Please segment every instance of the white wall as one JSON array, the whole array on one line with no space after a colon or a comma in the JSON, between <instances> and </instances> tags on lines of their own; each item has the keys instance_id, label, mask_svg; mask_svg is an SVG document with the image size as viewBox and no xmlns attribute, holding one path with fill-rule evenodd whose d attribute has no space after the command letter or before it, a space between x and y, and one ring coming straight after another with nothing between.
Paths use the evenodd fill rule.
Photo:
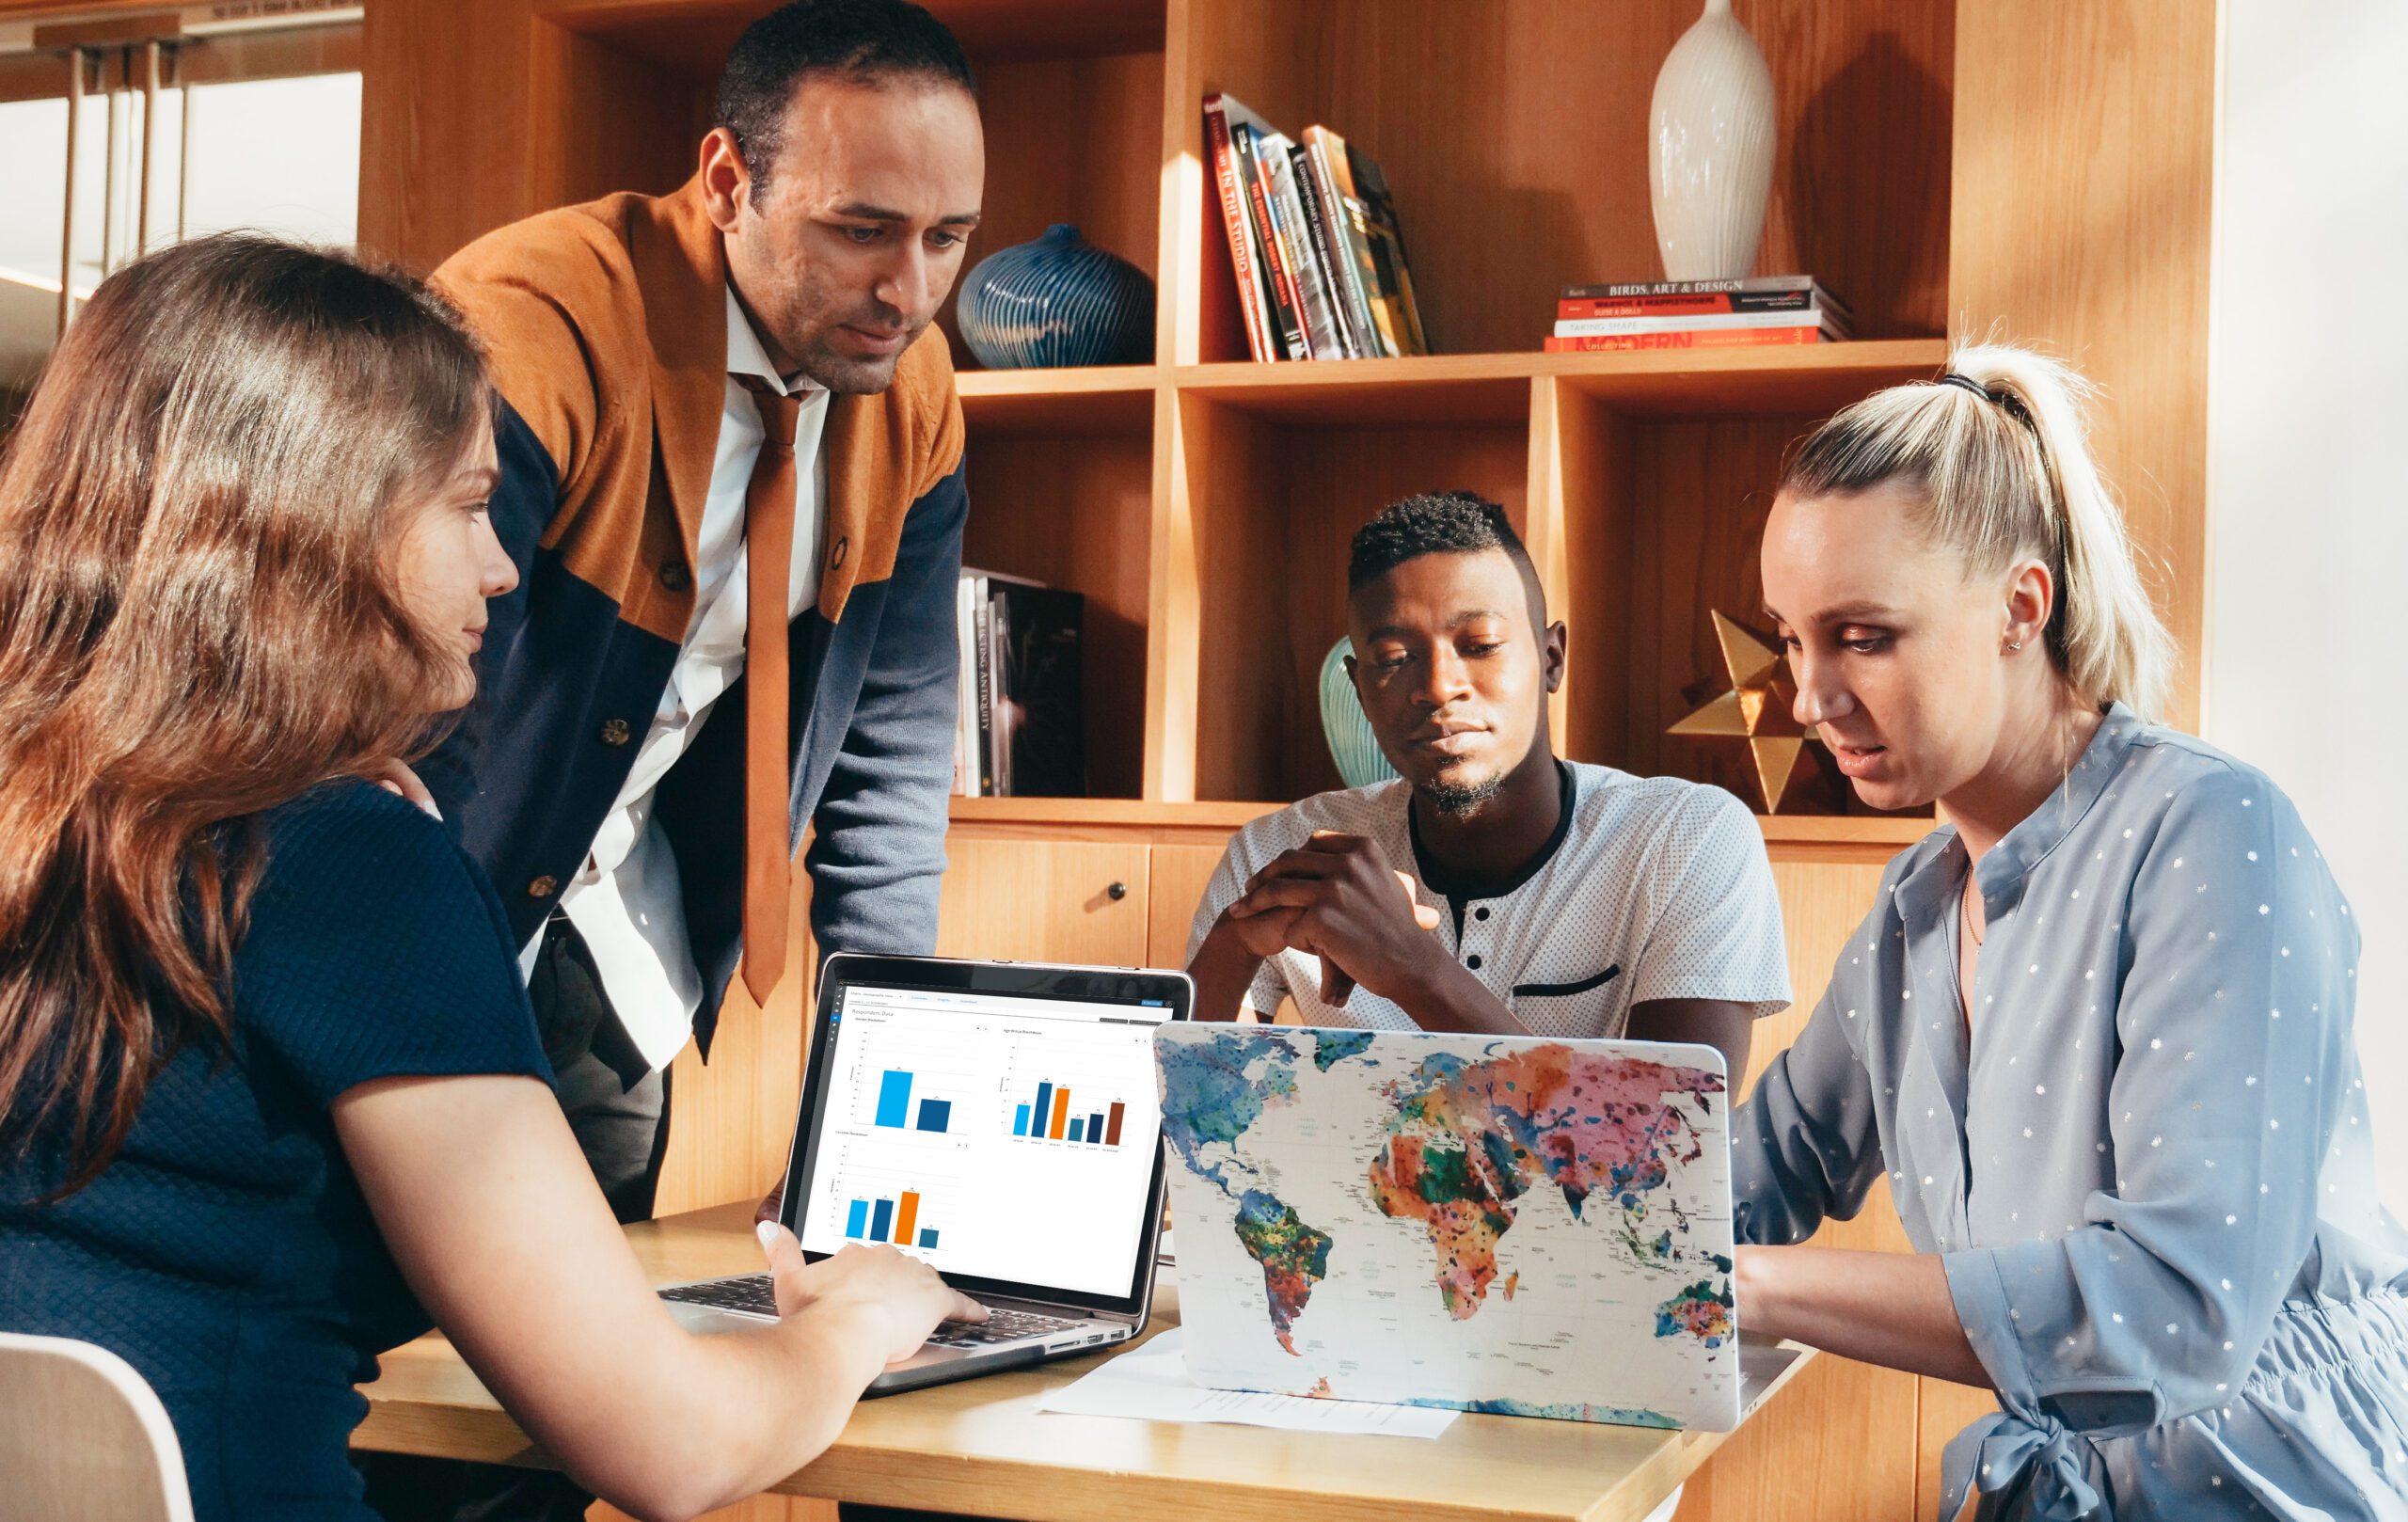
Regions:
<instances>
[{"instance_id":1,"label":"white wall","mask_svg":"<svg viewBox=\"0 0 2408 1522\"><path fill-rule=\"evenodd\" d=\"M2205 665L2205 733L2214 743L2266 769L2297 802L2354 907L2366 942L2356 1023L2391 1208L2408 1218L2408 96L2397 71L2408 49L2408 8L2394 0L2225 0L2223 115L2217 161L2210 404L2208 638Z\"/></svg>"}]
</instances>

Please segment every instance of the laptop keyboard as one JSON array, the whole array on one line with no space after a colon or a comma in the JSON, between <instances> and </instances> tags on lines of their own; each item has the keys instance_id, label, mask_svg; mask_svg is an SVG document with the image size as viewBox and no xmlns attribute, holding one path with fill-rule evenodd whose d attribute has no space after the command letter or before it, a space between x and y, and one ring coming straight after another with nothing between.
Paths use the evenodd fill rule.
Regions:
<instances>
[{"instance_id":1,"label":"laptop keyboard","mask_svg":"<svg viewBox=\"0 0 2408 1522\"><path fill-rule=\"evenodd\" d=\"M756 1274L685 1285L658 1291L661 1299L776 1318L778 1314L771 1279L768 1274Z\"/></svg>"},{"instance_id":2,"label":"laptop keyboard","mask_svg":"<svg viewBox=\"0 0 2408 1522\"><path fill-rule=\"evenodd\" d=\"M1085 1324L1056 1317L989 1306L989 1320L982 1324L943 1323L929 1340L930 1345L966 1348L1053 1335L1078 1329Z\"/></svg>"},{"instance_id":3,"label":"laptop keyboard","mask_svg":"<svg viewBox=\"0 0 2408 1522\"><path fill-rule=\"evenodd\" d=\"M1057 1334L1081 1328L1085 1323L1037 1313L990 1306L986 1324L943 1323L929 1340L930 1345L959 1348L970 1348ZM777 1313L771 1279L767 1274L755 1274L679 1286L659 1291L661 1299L774 1318Z\"/></svg>"}]
</instances>

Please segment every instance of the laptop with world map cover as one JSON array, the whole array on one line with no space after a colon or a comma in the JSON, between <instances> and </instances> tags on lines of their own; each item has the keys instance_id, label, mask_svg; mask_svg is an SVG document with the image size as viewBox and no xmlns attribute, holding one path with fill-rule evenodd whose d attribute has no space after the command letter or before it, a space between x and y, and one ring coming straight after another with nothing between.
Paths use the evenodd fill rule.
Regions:
<instances>
[{"instance_id":1,"label":"laptop with world map cover","mask_svg":"<svg viewBox=\"0 0 2408 1522\"><path fill-rule=\"evenodd\" d=\"M1204 1386L1592 1421L1730 1431L1742 1416L1742 1368L1731 1278L1734 1259L1725 1067L1719 1051L1703 1045L1180 1023L1159 1027L1154 1038L1190 1376Z\"/></svg>"}]
</instances>

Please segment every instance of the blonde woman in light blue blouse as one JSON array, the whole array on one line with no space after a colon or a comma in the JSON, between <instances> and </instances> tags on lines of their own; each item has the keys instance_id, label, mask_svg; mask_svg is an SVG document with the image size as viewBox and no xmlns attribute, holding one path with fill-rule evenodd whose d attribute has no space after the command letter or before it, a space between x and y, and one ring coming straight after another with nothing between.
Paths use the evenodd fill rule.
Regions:
<instances>
[{"instance_id":1,"label":"blonde woman in light blue blouse","mask_svg":"<svg viewBox=\"0 0 2408 1522\"><path fill-rule=\"evenodd\" d=\"M1882 809L1939 804L1949 822L1895 860L1802 1036L1766 1072L1734 1122L1740 1315L1751 1326L1857 1358L1994 1389L2002 1408L1949 1445L1941 1516L2053 1518L2408 1518L2408 1237L2378 1204L2369 1118L2352 1032L2360 929L2294 807L2266 775L2194 738L2146 721L2165 682L2169 644L2135 574L2121 518L2087 452L2079 377L2033 353L1963 347L1941 382L1893 388L1840 414L1799 448L1778 494L1762 549L1765 597L1789 650L1799 720L1814 725L1862 799ZM1851 1216L1885 1173L1913 1255L1798 1246L1824 1218Z\"/></svg>"}]
</instances>

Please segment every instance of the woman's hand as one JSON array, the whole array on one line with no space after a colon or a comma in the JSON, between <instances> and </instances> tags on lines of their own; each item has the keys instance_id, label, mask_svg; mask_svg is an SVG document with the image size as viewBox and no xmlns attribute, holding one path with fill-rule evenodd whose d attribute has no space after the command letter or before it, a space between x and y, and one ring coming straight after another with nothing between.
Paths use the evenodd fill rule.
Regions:
<instances>
[{"instance_id":1,"label":"woman's hand","mask_svg":"<svg viewBox=\"0 0 2408 1522\"><path fill-rule=\"evenodd\" d=\"M431 816L441 818L440 812L429 789L410 768L397 759L388 759L365 770L362 774L366 780L417 805Z\"/></svg>"},{"instance_id":2,"label":"woman's hand","mask_svg":"<svg viewBox=\"0 0 2408 1522\"><path fill-rule=\"evenodd\" d=\"M849 1244L817 1264L806 1263L794 1232L774 1222L761 1222L757 1229L769 1266L780 1316L794 1316L814 1306L860 1308L877 1311L887 1331L881 1344L887 1363L898 1362L917 1352L943 1321L982 1323L989 1316L986 1307L948 1287L933 1268L889 1246Z\"/></svg>"}]
</instances>

